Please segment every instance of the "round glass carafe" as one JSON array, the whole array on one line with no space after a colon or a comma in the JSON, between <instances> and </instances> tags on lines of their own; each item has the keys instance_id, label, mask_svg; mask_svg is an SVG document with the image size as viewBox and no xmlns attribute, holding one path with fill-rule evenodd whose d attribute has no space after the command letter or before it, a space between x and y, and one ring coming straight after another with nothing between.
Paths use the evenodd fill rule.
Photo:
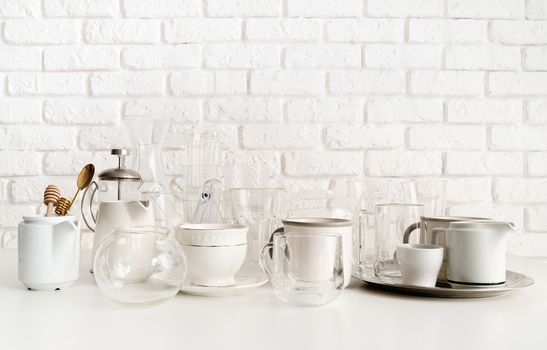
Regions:
<instances>
[{"instance_id":1,"label":"round glass carafe","mask_svg":"<svg viewBox=\"0 0 547 350\"><path fill-rule=\"evenodd\" d=\"M131 305L153 304L165 301L177 294L186 274L186 262L179 244L174 238L171 229L155 226L131 226L129 227L120 227L99 246L94 261L94 277L101 292L113 301L120 304Z\"/></svg>"}]
</instances>

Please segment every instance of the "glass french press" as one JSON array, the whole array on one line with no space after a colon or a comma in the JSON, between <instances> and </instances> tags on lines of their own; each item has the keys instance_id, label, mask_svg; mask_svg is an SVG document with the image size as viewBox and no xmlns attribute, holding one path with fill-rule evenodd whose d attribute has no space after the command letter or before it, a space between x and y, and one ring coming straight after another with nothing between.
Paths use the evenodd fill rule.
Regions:
<instances>
[{"instance_id":1,"label":"glass french press","mask_svg":"<svg viewBox=\"0 0 547 350\"><path fill-rule=\"evenodd\" d=\"M138 189L142 181L140 174L133 170L125 167L125 158L130 152L125 149L112 149L111 154L118 157L118 167L105 170L98 175L98 183L94 182L85 190L82 200L82 216L86 224L95 234L93 242L93 258L98 247L106 237L114 232L116 227L123 226L154 225L154 211L147 201L141 201L141 194ZM98 206L96 211L93 204L98 191ZM89 205L85 205L87 192L90 191Z\"/></svg>"}]
</instances>

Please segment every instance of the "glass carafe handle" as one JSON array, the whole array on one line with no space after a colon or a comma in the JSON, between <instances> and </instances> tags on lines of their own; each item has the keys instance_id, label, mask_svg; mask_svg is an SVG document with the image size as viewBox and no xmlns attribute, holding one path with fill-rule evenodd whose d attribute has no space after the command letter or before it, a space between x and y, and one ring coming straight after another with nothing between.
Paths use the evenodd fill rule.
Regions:
<instances>
[{"instance_id":1,"label":"glass carafe handle","mask_svg":"<svg viewBox=\"0 0 547 350\"><path fill-rule=\"evenodd\" d=\"M86 189L83 194L81 204L81 211L82 217L87 227L95 233L96 217L92 206L95 194L98 189L98 185L94 180ZM88 211L91 217L91 220L89 220L84 209L86 207L85 202L86 196L91 187L94 187L92 191L88 207L87 205ZM92 220L93 226L89 224Z\"/></svg>"}]
</instances>

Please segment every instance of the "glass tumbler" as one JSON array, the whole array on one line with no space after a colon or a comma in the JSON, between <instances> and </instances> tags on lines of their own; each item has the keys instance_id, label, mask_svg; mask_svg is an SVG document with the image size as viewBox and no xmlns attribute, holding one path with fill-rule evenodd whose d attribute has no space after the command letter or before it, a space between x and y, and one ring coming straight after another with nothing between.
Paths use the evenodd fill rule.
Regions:
<instances>
[{"instance_id":1,"label":"glass tumbler","mask_svg":"<svg viewBox=\"0 0 547 350\"><path fill-rule=\"evenodd\" d=\"M273 184L275 176L273 169L267 164L254 162L248 163L230 162L224 165L224 186L226 189L237 188L265 188L274 187Z\"/></svg>"},{"instance_id":2,"label":"glass tumbler","mask_svg":"<svg viewBox=\"0 0 547 350\"><path fill-rule=\"evenodd\" d=\"M420 220L423 210L423 205L419 204L382 204L376 206L374 218L376 233L375 239L376 255L374 266L375 275L386 280L401 278L401 274L395 254L398 245L403 243L403 236L406 229Z\"/></svg>"},{"instance_id":3,"label":"glass tumbler","mask_svg":"<svg viewBox=\"0 0 547 350\"><path fill-rule=\"evenodd\" d=\"M417 203L417 194L415 182L404 179L394 178L387 179L377 179L355 180L349 181L347 185L347 197L352 198L355 204L356 220L354 220L353 237L353 255L354 273L359 275L373 268L376 257L375 236L377 232L374 218L375 210L375 206L384 204L407 203Z\"/></svg>"},{"instance_id":4,"label":"glass tumbler","mask_svg":"<svg viewBox=\"0 0 547 350\"><path fill-rule=\"evenodd\" d=\"M165 301L177 294L179 290L186 273L186 262L182 251L179 245L168 228L153 226L134 226L132 227L120 227L99 246L94 259L94 276L100 291L113 301L117 303L129 305L152 304Z\"/></svg>"},{"instance_id":5,"label":"glass tumbler","mask_svg":"<svg viewBox=\"0 0 547 350\"><path fill-rule=\"evenodd\" d=\"M445 216L446 212L447 180L443 179L428 178L426 179L419 179L414 181L416 188L416 200L412 202L425 205L423 214L426 216Z\"/></svg>"},{"instance_id":6,"label":"glass tumbler","mask_svg":"<svg viewBox=\"0 0 547 350\"><path fill-rule=\"evenodd\" d=\"M273 234L273 240L263 248L260 259L260 265L269 277L275 293L282 301L301 306L317 306L326 304L336 299L342 291L344 280L342 249L342 238L340 234L323 234L319 235L305 232L278 232Z\"/></svg>"},{"instance_id":7,"label":"glass tumbler","mask_svg":"<svg viewBox=\"0 0 547 350\"><path fill-rule=\"evenodd\" d=\"M271 235L274 230L282 225L280 219L283 213L282 206L284 190L272 188L257 189L247 188L238 188L229 190L231 206L231 216L233 223L247 225L249 229L247 243L247 255L243 268L257 273L262 276L262 272L258 264L260 254L263 248L269 240Z\"/></svg>"}]
</instances>

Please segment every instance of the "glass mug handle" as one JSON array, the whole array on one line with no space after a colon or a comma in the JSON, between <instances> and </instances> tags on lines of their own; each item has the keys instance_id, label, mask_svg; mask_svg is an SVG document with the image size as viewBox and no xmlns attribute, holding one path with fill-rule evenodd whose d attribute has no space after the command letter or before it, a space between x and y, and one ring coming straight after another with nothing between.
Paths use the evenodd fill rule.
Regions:
<instances>
[{"instance_id":1,"label":"glass mug handle","mask_svg":"<svg viewBox=\"0 0 547 350\"><path fill-rule=\"evenodd\" d=\"M265 272L270 279L272 274L271 269L272 258L273 242L269 242L263 247L259 260L259 264L264 272Z\"/></svg>"},{"instance_id":2,"label":"glass mug handle","mask_svg":"<svg viewBox=\"0 0 547 350\"><path fill-rule=\"evenodd\" d=\"M366 209L361 209L357 211L357 222L354 224L358 226L353 229L353 245L352 262L354 266L367 266L371 257L368 255L374 256L374 253L370 253L375 246L375 235L374 228L371 228L368 220L374 217L374 212Z\"/></svg>"},{"instance_id":3,"label":"glass mug handle","mask_svg":"<svg viewBox=\"0 0 547 350\"><path fill-rule=\"evenodd\" d=\"M415 230L419 229L421 225L420 222L415 222L417 223L412 224L408 227L406 229L403 235L403 243L409 243L410 236Z\"/></svg>"}]
</instances>

